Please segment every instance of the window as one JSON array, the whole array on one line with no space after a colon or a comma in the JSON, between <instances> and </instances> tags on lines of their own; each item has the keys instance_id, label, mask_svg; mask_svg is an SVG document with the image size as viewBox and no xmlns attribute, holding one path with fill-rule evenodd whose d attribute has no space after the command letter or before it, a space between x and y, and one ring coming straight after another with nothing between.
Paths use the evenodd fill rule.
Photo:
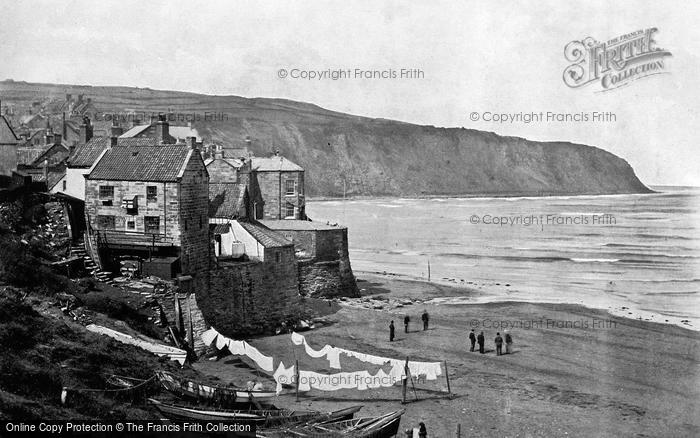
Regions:
<instances>
[{"instance_id":1,"label":"window","mask_svg":"<svg viewBox=\"0 0 700 438\"><path fill-rule=\"evenodd\" d=\"M65 191L67 190L67 181L64 179L62 182L62 190Z\"/></svg>"},{"instance_id":2,"label":"window","mask_svg":"<svg viewBox=\"0 0 700 438\"><path fill-rule=\"evenodd\" d=\"M102 201L102 205L106 206L110 206L113 204L114 190L114 186L99 186L99 199Z\"/></svg>"},{"instance_id":3,"label":"window","mask_svg":"<svg viewBox=\"0 0 700 438\"><path fill-rule=\"evenodd\" d=\"M294 180L286 180L285 183L285 191L286 195L294 195L296 192L296 181Z\"/></svg>"},{"instance_id":4,"label":"window","mask_svg":"<svg viewBox=\"0 0 700 438\"><path fill-rule=\"evenodd\" d=\"M199 220L199 229L202 229L203 225L202 215L200 215Z\"/></svg>"},{"instance_id":5,"label":"window","mask_svg":"<svg viewBox=\"0 0 700 438\"><path fill-rule=\"evenodd\" d=\"M285 217L288 218L293 218L295 215L295 208L293 204L291 203L286 203L285 213Z\"/></svg>"},{"instance_id":6,"label":"window","mask_svg":"<svg viewBox=\"0 0 700 438\"><path fill-rule=\"evenodd\" d=\"M159 232L160 218L157 216L146 216L144 219L145 232L147 233L158 234Z\"/></svg>"},{"instance_id":7,"label":"window","mask_svg":"<svg viewBox=\"0 0 700 438\"><path fill-rule=\"evenodd\" d=\"M147 193L146 197L147 199L147 203L156 203L157 201L157 192L158 194L157 186L147 186Z\"/></svg>"},{"instance_id":8,"label":"window","mask_svg":"<svg viewBox=\"0 0 700 438\"><path fill-rule=\"evenodd\" d=\"M97 228L100 230L115 230L115 217L110 215L98 215L96 219L97 219Z\"/></svg>"},{"instance_id":9,"label":"window","mask_svg":"<svg viewBox=\"0 0 700 438\"><path fill-rule=\"evenodd\" d=\"M135 221L127 221L127 230L135 230Z\"/></svg>"},{"instance_id":10,"label":"window","mask_svg":"<svg viewBox=\"0 0 700 438\"><path fill-rule=\"evenodd\" d=\"M280 263L281 261L281 253L279 252L275 252L275 255L276 263Z\"/></svg>"}]
</instances>

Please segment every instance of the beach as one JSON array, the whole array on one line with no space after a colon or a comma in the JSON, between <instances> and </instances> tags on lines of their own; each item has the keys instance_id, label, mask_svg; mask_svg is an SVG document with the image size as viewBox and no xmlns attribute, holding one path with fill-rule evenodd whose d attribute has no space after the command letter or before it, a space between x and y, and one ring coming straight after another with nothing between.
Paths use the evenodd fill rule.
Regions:
<instances>
[{"instance_id":1,"label":"beach","mask_svg":"<svg viewBox=\"0 0 700 438\"><path fill-rule=\"evenodd\" d=\"M551 436L698 436L700 432L700 333L673 325L613 316L604 310L587 308L579 305L508 302L471 304L431 304L425 302L434 298L478 296L479 292L473 288L432 283L389 273L356 272L363 298L328 303L328 310L321 326L303 333L311 346L318 350L326 344L385 357L423 361L447 361L451 394L447 393L445 376L439 376L437 381L417 384L415 393L409 385L407 404L401 404L401 385L373 390L311 391L300 395L298 403L289 389L274 402L278 407L327 411L358 404L365 405L358 415L373 415L406 408L401 425L402 430L425 422L431 437L456 437L459 424L462 436L497 436L510 437ZM334 372L323 359L311 359L291 343L289 333L250 340L261 351L290 366L298 359L301 369L322 372ZM273 379L260 375L232 355L215 361L203 359L194 365L196 369L223 382L242 383L256 376L272 387ZM494 336L507 328L514 339L512 355L495 355ZM477 333L483 330L486 340L486 355L469 351L468 334L472 328ZM351 360L343 363L343 371L361 371L363 363ZM430 314L430 329L424 332L419 319L424 309ZM396 323L396 341L388 342L388 326L391 319ZM403 333L403 316L411 316L410 333Z\"/></svg>"}]
</instances>

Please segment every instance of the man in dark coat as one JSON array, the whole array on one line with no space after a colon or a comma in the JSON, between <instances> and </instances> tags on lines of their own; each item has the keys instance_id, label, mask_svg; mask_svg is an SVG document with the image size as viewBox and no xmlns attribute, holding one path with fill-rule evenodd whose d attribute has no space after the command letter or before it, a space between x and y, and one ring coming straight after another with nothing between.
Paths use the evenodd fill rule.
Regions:
<instances>
[{"instance_id":1,"label":"man in dark coat","mask_svg":"<svg viewBox=\"0 0 700 438\"><path fill-rule=\"evenodd\" d=\"M389 332L390 342L393 342L395 335L395 331L394 322L393 319L390 323L389 327L390 333Z\"/></svg>"},{"instance_id":2,"label":"man in dark coat","mask_svg":"<svg viewBox=\"0 0 700 438\"><path fill-rule=\"evenodd\" d=\"M471 344L470 352L474 352L475 348L476 338L476 336L474 332L474 329L472 329L469 335L469 337Z\"/></svg>"},{"instance_id":3,"label":"man in dark coat","mask_svg":"<svg viewBox=\"0 0 700 438\"><path fill-rule=\"evenodd\" d=\"M484 354L484 344L485 340L484 335L482 330L479 335L477 337L477 341L479 345L479 352L482 354Z\"/></svg>"},{"instance_id":4,"label":"man in dark coat","mask_svg":"<svg viewBox=\"0 0 700 438\"><path fill-rule=\"evenodd\" d=\"M407 333L409 332L408 328L410 320L410 318L407 314L404 318L405 333Z\"/></svg>"},{"instance_id":5,"label":"man in dark coat","mask_svg":"<svg viewBox=\"0 0 700 438\"><path fill-rule=\"evenodd\" d=\"M429 316L426 310L425 309L421 317L421 318L423 322L424 331L428 329L429 320Z\"/></svg>"},{"instance_id":6,"label":"man in dark coat","mask_svg":"<svg viewBox=\"0 0 700 438\"><path fill-rule=\"evenodd\" d=\"M500 333L497 332L497 335L495 339L496 351L497 355L502 355L502 351L503 339L500 334Z\"/></svg>"}]
</instances>

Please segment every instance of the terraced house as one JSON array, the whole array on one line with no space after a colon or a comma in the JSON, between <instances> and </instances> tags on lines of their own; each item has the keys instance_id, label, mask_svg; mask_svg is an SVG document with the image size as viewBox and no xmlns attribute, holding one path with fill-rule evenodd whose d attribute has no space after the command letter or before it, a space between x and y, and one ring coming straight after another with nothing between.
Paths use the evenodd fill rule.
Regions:
<instances>
[{"instance_id":1,"label":"terraced house","mask_svg":"<svg viewBox=\"0 0 700 438\"><path fill-rule=\"evenodd\" d=\"M119 146L109 147L102 153L86 176L85 191L85 210L88 227L88 243L93 253L97 252L105 270L114 271L120 259L126 257L138 257L142 262L142 274L171 278L180 274L195 276L205 273L209 266L209 241L208 204L209 176L199 151L190 144L163 144L155 146Z\"/></svg>"}]
</instances>

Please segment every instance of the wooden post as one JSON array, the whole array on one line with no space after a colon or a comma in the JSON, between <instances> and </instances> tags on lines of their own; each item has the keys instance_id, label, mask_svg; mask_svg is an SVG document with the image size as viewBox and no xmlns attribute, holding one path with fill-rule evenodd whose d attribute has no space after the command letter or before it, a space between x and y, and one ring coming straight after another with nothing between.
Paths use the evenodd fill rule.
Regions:
<instances>
[{"instance_id":1,"label":"wooden post","mask_svg":"<svg viewBox=\"0 0 700 438\"><path fill-rule=\"evenodd\" d=\"M430 261L428 258L428 280L430 283L431 279L431 270Z\"/></svg>"},{"instance_id":2,"label":"wooden post","mask_svg":"<svg viewBox=\"0 0 700 438\"><path fill-rule=\"evenodd\" d=\"M407 385L409 372L409 359L407 356L404 371L404 377L402 383L402 404L405 404L406 402Z\"/></svg>"},{"instance_id":3,"label":"wooden post","mask_svg":"<svg viewBox=\"0 0 700 438\"><path fill-rule=\"evenodd\" d=\"M462 424L458 423L457 428L457 438L461 438L461 425Z\"/></svg>"},{"instance_id":4,"label":"wooden post","mask_svg":"<svg viewBox=\"0 0 700 438\"><path fill-rule=\"evenodd\" d=\"M299 369L298 360L295 360L295 382L296 400L298 403L299 399L299 378L300 374Z\"/></svg>"},{"instance_id":5,"label":"wooden post","mask_svg":"<svg viewBox=\"0 0 700 438\"><path fill-rule=\"evenodd\" d=\"M451 389L450 385L448 368L447 367L447 363L445 359L444 363L445 369L445 374L447 385L448 394L449 393L451 393Z\"/></svg>"}]
</instances>

